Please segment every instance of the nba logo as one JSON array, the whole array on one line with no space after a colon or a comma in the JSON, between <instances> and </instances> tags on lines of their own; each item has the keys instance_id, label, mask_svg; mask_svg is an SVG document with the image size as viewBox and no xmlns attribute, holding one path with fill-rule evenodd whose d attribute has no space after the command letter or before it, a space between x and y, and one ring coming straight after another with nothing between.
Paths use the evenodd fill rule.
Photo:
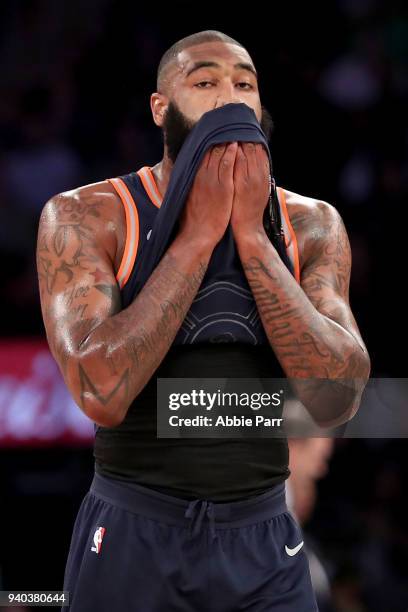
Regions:
<instances>
[{"instance_id":1,"label":"nba logo","mask_svg":"<svg viewBox=\"0 0 408 612\"><path fill-rule=\"evenodd\" d=\"M102 542L106 529L103 527L98 527L95 532L93 538L94 546L91 547L91 551L95 552L95 553L99 554L101 547Z\"/></svg>"}]
</instances>

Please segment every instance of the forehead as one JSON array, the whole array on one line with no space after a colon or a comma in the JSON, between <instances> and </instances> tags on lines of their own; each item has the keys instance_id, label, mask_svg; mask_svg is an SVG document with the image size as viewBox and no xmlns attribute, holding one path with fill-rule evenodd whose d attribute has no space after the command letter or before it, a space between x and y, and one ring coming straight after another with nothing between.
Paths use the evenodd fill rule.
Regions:
<instances>
[{"instance_id":1,"label":"forehead","mask_svg":"<svg viewBox=\"0 0 408 612\"><path fill-rule=\"evenodd\" d=\"M202 61L214 61L222 65L233 65L242 62L249 63L253 66L252 60L247 51L243 48L231 43L218 41L214 42L208 42L193 46L180 52L175 63L175 75L185 76L190 68L195 62Z\"/></svg>"}]
</instances>

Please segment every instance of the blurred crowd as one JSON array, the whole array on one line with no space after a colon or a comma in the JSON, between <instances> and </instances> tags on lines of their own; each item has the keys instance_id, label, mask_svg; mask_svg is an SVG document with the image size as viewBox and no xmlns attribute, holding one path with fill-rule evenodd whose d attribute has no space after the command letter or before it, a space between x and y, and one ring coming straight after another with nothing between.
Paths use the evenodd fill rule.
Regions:
<instances>
[{"instance_id":1,"label":"blurred crowd","mask_svg":"<svg viewBox=\"0 0 408 612\"><path fill-rule=\"evenodd\" d=\"M408 9L406 3L375 0L336 0L326 3L287 3L267 8L208 2L196 13L188 1L152 7L116 0L61 1L41 0L17 0L0 2L0 257L0 337L44 335L38 297L35 249L38 220L44 203L56 193L154 164L161 159L162 137L151 118L148 98L155 89L156 68L163 52L176 40L202 29L219 29L245 44L260 74L261 96L275 123L270 147L278 186L332 203L340 211L348 231L353 255L351 305L372 359L372 376L404 377L405 362L398 348L403 310L400 299L404 238L401 232L408 196ZM322 460L328 465L309 477L315 484L305 494L311 505L302 518L307 535L318 552L330 584L331 611L338 612L401 612L408 608L408 548L405 451L405 440L338 440ZM83 463L72 458L77 451L67 449L57 463L73 488L51 495L57 478L52 476L55 465L3 452L0 476L8 485L9 510L0 510L0 518L10 519L23 498L33 500L34 492L24 483L37 461L47 472L41 481L41 467L35 467L38 481L49 483L50 495L45 497L47 504L62 505L66 497L74 501L59 528L67 530L61 540L67 545L72 520L92 469L90 455ZM4 589L14 580L13 588L23 587L7 567L6 551L0 549ZM36 493L35 505L42 504Z\"/></svg>"}]
</instances>

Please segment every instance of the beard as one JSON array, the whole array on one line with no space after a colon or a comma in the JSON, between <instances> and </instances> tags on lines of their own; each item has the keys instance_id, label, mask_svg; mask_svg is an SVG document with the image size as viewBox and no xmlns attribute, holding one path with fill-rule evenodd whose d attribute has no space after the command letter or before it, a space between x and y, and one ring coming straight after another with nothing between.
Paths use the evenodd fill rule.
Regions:
<instances>
[{"instance_id":1,"label":"beard","mask_svg":"<svg viewBox=\"0 0 408 612\"><path fill-rule=\"evenodd\" d=\"M189 120L179 109L175 102L170 101L165 115L162 127L164 141L166 145L169 158L174 164L183 144L196 122ZM273 121L270 114L266 108L262 105L262 112L260 126L266 137L268 144L274 127Z\"/></svg>"}]
</instances>

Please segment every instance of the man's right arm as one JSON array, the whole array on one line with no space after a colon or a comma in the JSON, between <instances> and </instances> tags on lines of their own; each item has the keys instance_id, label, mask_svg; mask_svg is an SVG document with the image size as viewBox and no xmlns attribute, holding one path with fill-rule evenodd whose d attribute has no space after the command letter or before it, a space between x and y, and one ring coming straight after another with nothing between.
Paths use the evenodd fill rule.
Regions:
<instances>
[{"instance_id":1,"label":"man's right arm","mask_svg":"<svg viewBox=\"0 0 408 612\"><path fill-rule=\"evenodd\" d=\"M115 275L113 262L114 244L106 211L109 207L103 197L60 194L46 203L41 216L38 235L37 256L42 311L50 348L59 365L71 394L87 416L102 426L115 426L123 420L130 404L149 380L169 349L201 284L214 245L195 240L194 245L181 234L176 238L136 299L125 309L121 311L120 294Z\"/></svg>"},{"instance_id":2,"label":"man's right arm","mask_svg":"<svg viewBox=\"0 0 408 612\"><path fill-rule=\"evenodd\" d=\"M114 271L119 241L125 230L120 227L123 217L119 218L117 197L104 182L53 197L45 206L40 219L37 248L37 262L42 310L49 345L72 395L87 416L102 426L115 426L122 422L131 403L147 383L168 351L203 280L213 249L222 237L230 220L233 196L233 172L237 143L213 146L205 155L198 170L181 216L178 234L136 298L127 308L121 311L120 294Z\"/></svg>"}]
</instances>

